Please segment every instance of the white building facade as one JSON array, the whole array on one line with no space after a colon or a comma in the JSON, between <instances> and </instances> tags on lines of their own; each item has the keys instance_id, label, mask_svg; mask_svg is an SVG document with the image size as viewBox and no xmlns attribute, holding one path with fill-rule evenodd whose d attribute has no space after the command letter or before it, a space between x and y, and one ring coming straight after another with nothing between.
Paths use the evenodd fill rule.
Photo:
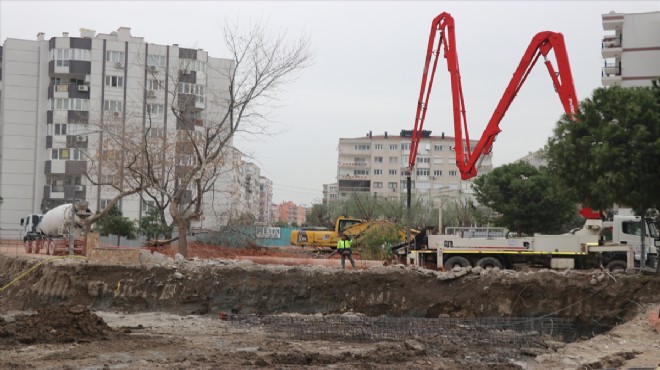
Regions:
<instances>
[{"instance_id":1,"label":"white building facade","mask_svg":"<svg viewBox=\"0 0 660 370\"><path fill-rule=\"evenodd\" d=\"M602 41L602 55L604 62L602 73L602 86L614 86L630 87L637 86L651 86L651 81L660 78L660 11L644 13L634 13L628 14L612 12L602 15L603 30L607 32Z\"/></svg>"},{"instance_id":2,"label":"white building facade","mask_svg":"<svg viewBox=\"0 0 660 370\"><path fill-rule=\"evenodd\" d=\"M129 122L148 125L151 140L194 128L185 125L172 114L168 91L178 89L179 97L188 96L194 104L191 113L193 126L201 126L205 119L225 110L224 106L212 97L228 91L229 81L226 73L221 72L233 68L233 60L209 57L203 49L190 49L172 45L158 45L147 43L140 37L131 36L129 28L121 27L116 32L96 35L95 31L82 29L79 37L70 37L68 33L48 39L41 32L35 40L6 39L0 52L0 195L4 200L0 213L0 228L7 237L13 237L20 218L32 213L42 213L58 205L76 200L87 200L92 211L103 208L116 193L110 188L91 185L84 176L89 166L87 159L97 153L104 153L103 136L92 127L100 122L111 122L121 129ZM226 208L232 203L230 190L236 175L219 176L215 190L204 195L204 225L209 226L222 224ZM132 219L139 219L153 203L141 193L122 199L121 206L123 214ZM222 171L227 174L238 171L234 166L236 160L229 158L223 162L229 167ZM190 165L187 157L177 151L175 161L182 166Z\"/></svg>"}]
</instances>

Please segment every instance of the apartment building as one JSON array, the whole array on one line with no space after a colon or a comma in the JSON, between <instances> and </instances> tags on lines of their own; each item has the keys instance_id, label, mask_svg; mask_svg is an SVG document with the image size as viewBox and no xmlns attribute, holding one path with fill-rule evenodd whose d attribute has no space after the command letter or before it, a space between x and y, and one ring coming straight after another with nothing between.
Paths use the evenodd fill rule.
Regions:
<instances>
[{"instance_id":1,"label":"apartment building","mask_svg":"<svg viewBox=\"0 0 660 370\"><path fill-rule=\"evenodd\" d=\"M3 233L18 229L18 219L30 213L41 213L60 204L77 200L87 200L92 211L103 208L115 193L111 188L88 184L85 175L89 169L89 157L99 154L106 159L122 153L108 149L108 141L103 142L103 134L93 128L101 124L111 125L121 132L131 125L146 127L150 141L172 134L187 137L179 134L199 130L203 123L227 109L216 96L228 89L229 80L223 71L233 68L233 60L210 57L204 50L184 48L177 45L158 45L145 42L143 38L131 36L130 28L122 27L115 32L99 34L92 30L81 29L79 38L65 34L47 39L43 33L38 34L36 40L6 39L0 50L0 192L4 200L0 213L0 227ZM226 207L232 204L232 192L226 189L238 186L232 182L237 176L220 176L215 190L204 196L204 225L210 226L225 223ZM141 193L121 201L123 214L132 219L140 218L153 203ZM191 147L181 140L167 157L176 163L176 176L181 176L195 159L185 151ZM178 91L178 107L183 112L182 103L186 102L186 121L175 118L168 98L171 91ZM234 166L241 161L230 154L225 166ZM228 167L223 172L239 171L234 167ZM258 181L258 174L253 183L256 188Z\"/></svg>"},{"instance_id":2,"label":"apartment building","mask_svg":"<svg viewBox=\"0 0 660 370\"><path fill-rule=\"evenodd\" d=\"M407 183L406 172L411 143L411 131L402 129L399 135L390 135L386 132L382 135L374 135L371 131L365 137L339 139L338 152L337 178L338 198L343 199L355 193L364 193L393 200L405 199L407 192ZM411 192L417 198L432 202L439 197L449 195L469 194L471 189L470 181L463 181L455 164L454 138L443 134L432 137L432 131L424 131L419 143L416 164L411 177ZM485 156L478 173L484 174L492 170L492 156ZM471 141L471 145L476 145L476 141Z\"/></svg>"},{"instance_id":3,"label":"apartment building","mask_svg":"<svg viewBox=\"0 0 660 370\"><path fill-rule=\"evenodd\" d=\"M268 224L272 224L273 220L273 209L272 205L273 197L273 181L264 176L260 176L259 181L259 215L256 221Z\"/></svg>"},{"instance_id":4,"label":"apartment building","mask_svg":"<svg viewBox=\"0 0 660 370\"><path fill-rule=\"evenodd\" d=\"M516 162L522 162L527 163L538 169L538 168L543 167L548 167L548 161L544 149L540 149L534 152L530 152L525 156L515 161Z\"/></svg>"},{"instance_id":5,"label":"apartment building","mask_svg":"<svg viewBox=\"0 0 660 370\"><path fill-rule=\"evenodd\" d=\"M604 60L602 71L602 86L616 86L630 87L637 86L651 86L651 81L660 78L660 27L660 11L644 13L636 13L626 14L613 12L602 14L603 29L606 33L602 40L602 56Z\"/></svg>"},{"instance_id":6,"label":"apartment building","mask_svg":"<svg viewBox=\"0 0 660 370\"><path fill-rule=\"evenodd\" d=\"M327 205L331 203L336 202L339 198L338 184L336 183L332 183L330 184L323 184L323 195L322 200L324 205Z\"/></svg>"},{"instance_id":7,"label":"apartment building","mask_svg":"<svg viewBox=\"0 0 660 370\"><path fill-rule=\"evenodd\" d=\"M274 207L275 211L275 217L277 222L282 222L290 224L295 223L302 226L306 221L307 213L307 209L290 201L286 202L282 202Z\"/></svg>"}]
</instances>

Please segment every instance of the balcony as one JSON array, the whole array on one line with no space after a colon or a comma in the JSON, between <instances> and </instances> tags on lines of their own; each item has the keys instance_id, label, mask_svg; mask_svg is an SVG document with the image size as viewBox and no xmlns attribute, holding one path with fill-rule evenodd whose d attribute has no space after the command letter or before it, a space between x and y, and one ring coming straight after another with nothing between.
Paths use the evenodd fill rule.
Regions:
<instances>
[{"instance_id":1,"label":"balcony","mask_svg":"<svg viewBox=\"0 0 660 370\"><path fill-rule=\"evenodd\" d=\"M338 165L341 167L353 168L362 167L367 167L368 164L365 162L343 162Z\"/></svg>"},{"instance_id":2,"label":"balcony","mask_svg":"<svg viewBox=\"0 0 660 370\"><path fill-rule=\"evenodd\" d=\"M611 12L611 13L602 16L603 30L610 31L621 30L623 25L624 19L624 14Z\"/></svg>"},{"instance_id":3,"label":"balcony","mask_svg":"<svg viewBox=\"0 0 660 370\"><path fill-rule=\"evenodd\" d=\"M603 77L608 76L621 76L621 63L619 62L605 62L605 63L602 70L602 75Z\"/></svg>"},{"instance_id":4,"label":"balcony","mask_svg":"<svg viewBox=\"0 0 660 370\"><path fill-rule=\"evenodd\" d=\"M621 62L616 61L614 62L608 62L606 61L602 69L602 73L601 80L602 85L606 87L613 86L620 86L622 79L621 66Z\"/></svg>"},{"instance_id":5,"label":"balcony","mask_svg":"<svg viewBox=\"0 0 660 370\"><path fill-rule=\"evenodd\" d=\"M604 87L616 86L620 86L622 81L622 77L619 75L610 75L612 76L603 75L601 79L601 82Z\"/></svg>"},{"instance_id":6,"label":"balcony","mask_svg":"<svg viewBox=\"0 0 660 370\"><path fill-rule=\"evenodd\" d=\"M602 57L606 59L620 57L622 52L621 37L620 35L609 35L603 37L601 55L602 53Z\"/></svg>"}]
</instances>

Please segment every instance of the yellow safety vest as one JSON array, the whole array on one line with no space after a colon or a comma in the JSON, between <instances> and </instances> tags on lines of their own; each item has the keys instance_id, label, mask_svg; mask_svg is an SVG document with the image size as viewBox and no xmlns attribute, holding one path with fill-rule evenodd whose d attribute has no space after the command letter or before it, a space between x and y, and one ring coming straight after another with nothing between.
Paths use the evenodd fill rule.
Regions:
<instances>
[{"instance_id":1,"label":"yellow safety vest","mask_svg":"<svg viewBox=\"0 0 660 370\"><path fill-rule=\"evenodd\" d=\"M349 240L339 240L338 242L337 249L350 249L351 247L351 241Z\"/></svg>"}]
</instances>

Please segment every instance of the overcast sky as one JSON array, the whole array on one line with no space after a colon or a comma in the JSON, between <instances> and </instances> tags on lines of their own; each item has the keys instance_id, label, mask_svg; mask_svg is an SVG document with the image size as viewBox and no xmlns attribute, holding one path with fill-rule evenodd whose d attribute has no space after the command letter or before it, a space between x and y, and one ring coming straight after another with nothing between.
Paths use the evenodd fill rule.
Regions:
<instances>
[{"instance_id":1,"label":"overcast sky","mask_svg":"<svg viewBox=\"0 0 660 370\"><path fill-rule=\"evenodd\" d=\"M78 37L80 28L94 29L97 33L109 33L123 26L130 27L133 36L144 37L145 42L205 49L213 57L229 57L222 41L221 29L226 18L245 26L250 22L261 22L274 31L286 30L291 40L310 35L315 64L300 73L281 95L278 108L270 114L273 136L239 138L236 143L274 184L274 202L286 201L307 205L321 202L322 184L336 182L337 150L339 137L360 137L369 132L398 134L402 128L412 130L431 20L444 11L455 18L457 47L471 139L479 138L532 37L540 31L556 31L564 34L579 100L585 99L600 85L602 58L600 52L603 34L601 15L613 10L622 13L660 11L660 1L419 1L240 1L143 1L120 2L116 1L0 1L0 38L36 39L37 32L44 32L47 39L68 32ZM494 145L493 160L495 166L506 164L544 146L563 110L544 67L539 62L501 123L502 132ZM443 63L439 67L424 129L453 136L448 74Z\"/></svg>"}]
</instances>

